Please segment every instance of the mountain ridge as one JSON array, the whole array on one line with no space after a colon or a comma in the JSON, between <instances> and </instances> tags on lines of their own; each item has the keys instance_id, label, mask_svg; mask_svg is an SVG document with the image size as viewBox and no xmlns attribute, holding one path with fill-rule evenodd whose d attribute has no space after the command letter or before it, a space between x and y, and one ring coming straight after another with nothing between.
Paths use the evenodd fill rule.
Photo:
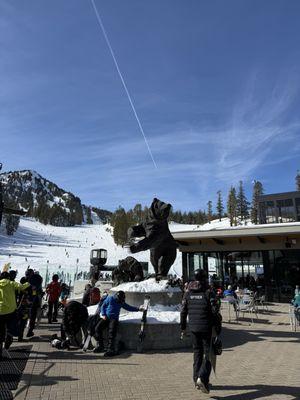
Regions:
<instances>
[{"instance_id":1,"label":"mountain ridge","mask_svg":"<svg viewBox=\"0 0 300 400\"><path fill-rule=\"evenodd\" d=\"M70 192L63 189L53 182L45 178L34 170L21 170L17 171L10 171L1 173L0 178L3 188L3 200L6 205L15 208L27 210L27 216L32 217L45 224L50 224L56 226L69 226L98 223L104 223L108 221L112 213L99 207L89 206L82 203L79 197Z\"/></svg>"}]
</instances>

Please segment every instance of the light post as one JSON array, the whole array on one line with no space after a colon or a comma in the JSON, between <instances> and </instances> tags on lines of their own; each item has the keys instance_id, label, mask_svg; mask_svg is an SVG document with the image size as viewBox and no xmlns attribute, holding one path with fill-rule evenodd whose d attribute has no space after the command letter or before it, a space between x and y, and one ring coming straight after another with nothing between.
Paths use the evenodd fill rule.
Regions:
<instances>
[{"instance_id":1,"label":"light post","mask_svg":"<svg viewBox=\"0 0 300 400\"><path fill-rule=\"evenodd\" d=\"M49 260L47 260L46 274L45 279L45 286L47 286L48 280L48 272L49 264Z\"/></svg>"},{"instance_id":2,"label":"light post","mask_svg":"<svg viewBox=\"0 0 300 400\"><path fill-rule=\"evenodd\" d=\"M77 281L78 269L79 260L77 257L76 262L76 270L74 278L74 286L75 284L76 279Z\"/></svg>"},{"instance_id":3,"label":"light post","mask_svg":"<svg viewBox=\"0 0 300 400\"><path fill-rule=\"evenodd\" d=\"M101 269L102 268L103 268L107 261L107 250L105 249L94 249L91 251L90 260L91 264L92 264L90 268L90 273L91 283L93 287L98 280Z\"/></svg>"}]
</instances>

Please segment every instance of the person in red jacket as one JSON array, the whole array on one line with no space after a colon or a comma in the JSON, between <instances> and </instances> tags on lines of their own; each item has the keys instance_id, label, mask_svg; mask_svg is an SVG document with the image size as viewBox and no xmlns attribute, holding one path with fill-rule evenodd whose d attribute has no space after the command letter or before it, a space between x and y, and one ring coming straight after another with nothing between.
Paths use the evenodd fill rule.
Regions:
<instances>
[{"instance_id":1,"label":"person in red jacket","mask_svg":"<svg viewBox=\"0 0 300 400\"><path fill-rule=\"evenodd\" d=\"M58 281L59 278L57 274L54 274L52 278L52 282L47 286L46 291L48 295L48 323L57 322L58 307L60 294L61 292L61 286L59 282Z\"/></svg>"}]
</instances>

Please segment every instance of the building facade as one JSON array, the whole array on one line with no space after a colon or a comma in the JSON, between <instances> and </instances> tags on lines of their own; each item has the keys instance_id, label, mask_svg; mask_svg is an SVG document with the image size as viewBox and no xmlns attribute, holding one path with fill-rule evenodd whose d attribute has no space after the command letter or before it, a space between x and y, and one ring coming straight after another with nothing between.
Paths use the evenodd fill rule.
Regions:
<instances>
[{"instance_id":1,"label":"building facade","mask_svg":"<svg viewBox=\"0 0 300 400\"><path fill-rule=\"evenodd\" d=\"M193 279L194 270L199 268L206 270L211 279L221 286L225 286L230 283L237 283L241 286L245 286L250 277L254 278L257 285L266 293L268 300L279 301L290 301L293 296L295 285L300 283L300 223L283 223L279 224L261 225L242 227L235 227L224 229L217 229L202 231L192 231L174 232L173 236L180 244L180 250L182 254L182 267L184 282Z\"/></svg>"},{"instance_id":2,"label":"building facade","mask_svg":"<svg viewBox=\"0 0 300 400\"><path fill-rule=\"evenodd\" d=\"M260 224L278 223L295 222L300 221L300 191L296 191L294 192L290 192L274 194L264 195L260 196L259 201L259 218Z\"/></svg>"}]
</instances>

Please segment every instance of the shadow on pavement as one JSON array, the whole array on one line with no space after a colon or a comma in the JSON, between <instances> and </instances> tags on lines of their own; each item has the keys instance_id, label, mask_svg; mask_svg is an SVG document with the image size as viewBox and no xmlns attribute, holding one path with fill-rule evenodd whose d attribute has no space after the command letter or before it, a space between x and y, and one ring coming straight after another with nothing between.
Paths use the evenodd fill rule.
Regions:
<instances>
[{"instance_id":1,"label":"shadow on pavement","mask_svg":"<svg viewBox=\"0 0 300 400\"><path fill-rule=\"evenodd\" d=\"M229 390L242 390L240 391L248 390L252 392L246 393L240 393L232 395L221 395L223 396L213 395L211 392L210 398L217 400L223 399L232 400L241 400L239 399L248 400L253 400L268 396L273 396L269 398L272 398L276 395L294 396L294 399L300 399L300 387L283 386L265 385L248 385L238 386L230 385L226 386L214 385L212 389L213 391L222 390L222 391Z\"/></svg>"},{"instance_id":2,"label":"shadow on pavement","mask_svg":"<svg viewBox=\"0 0 300 400\"><path fill-rule=\"evenodd\" d=\"M28 359L29 357L32 346L28 345L3 352L4 359L0 361L0 400L9 400L13 398L12 390L16 390L20 381Z\"/></svg>"}]
</instances>

